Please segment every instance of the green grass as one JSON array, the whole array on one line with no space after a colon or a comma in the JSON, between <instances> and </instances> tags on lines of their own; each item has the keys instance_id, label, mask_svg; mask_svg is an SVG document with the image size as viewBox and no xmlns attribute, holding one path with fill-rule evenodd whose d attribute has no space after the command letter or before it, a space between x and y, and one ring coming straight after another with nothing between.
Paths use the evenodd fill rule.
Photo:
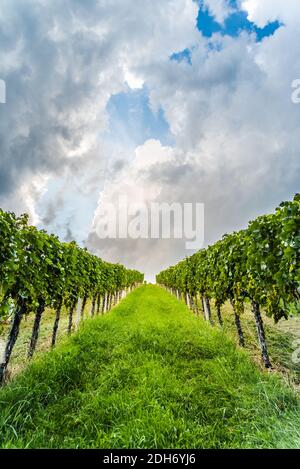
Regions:
<instances>
[{"instance_id":1,"label":"green grass","mask_svg":"<svg viewBox=\"0 0 300 469\"><path fill-rule=\"evenodd\" d=\"M158 287L145 285L133 293L108 315L85 321L76 335L59 345L57 349L38 358L10 384L0 391L0 447L7 448L232 448L257 447L261 448L300 447L300 409L298 397L276 374L261 373L252 361L248 352L238 350L233 340L218 328L213 328L202 320L193 316L184 305Z\"/></svg>"}]
</instances>

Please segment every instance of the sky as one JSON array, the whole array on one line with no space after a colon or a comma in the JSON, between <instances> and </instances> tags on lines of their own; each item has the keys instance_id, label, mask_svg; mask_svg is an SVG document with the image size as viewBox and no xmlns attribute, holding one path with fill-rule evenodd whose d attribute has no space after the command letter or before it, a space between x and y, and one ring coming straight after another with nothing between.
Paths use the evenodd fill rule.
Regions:
<instances>
[{"instance_id":1,"label":"sky","mask_svg":"<svg viewBox=\"0 0 300 469\"><path fill-rule=\"evenodd\" d=\"M142 270L150 281L161 270L190 254L183 240L137 239L105 240L100 237L97 228L103 221L103 204L114 203L125 194L130 204L171 203L203 203L205 207L205 245L213 243L225 233L244 228L249 220L274 209L283 200L290 199L299 191L300 173L300 106L291 102L291 83L300 77L300 5L298 0L118 0L2 0L0 14L0 79L6 82L6 104L0 104L0 208L18 213L29 212L31 224L57 234L64 241L75 240L104 259Z\"/></svg>"}]
</instances>

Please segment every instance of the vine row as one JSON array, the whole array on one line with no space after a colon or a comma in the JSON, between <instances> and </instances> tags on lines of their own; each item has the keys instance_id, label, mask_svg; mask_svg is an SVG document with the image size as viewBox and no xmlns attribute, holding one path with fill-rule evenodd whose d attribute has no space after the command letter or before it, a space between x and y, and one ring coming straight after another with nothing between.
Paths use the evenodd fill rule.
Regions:
<instances>
[{"instance_id":1,"label":"vine row","mask_svg":"<svg viewBox=\"0 0 300 469\"><path fill-rule=\"evenodd\" d=\"M135 270L128 270L122 265L105 262L85 249L80 248L75 242L63 243L55 235L51 235L28 224L28 215L18 217L13 213L0 210L0 322L10 320L10 327L3 357L0 361L0 385L5 381L10 358L18 337L22 319L29 314L35 315L31 338L28 350L28 358L32 357L36 348L42 316L46 308L51 308L55 311L51 343L53 348L56 343L59 323L63 306L68 310L68 335L73 331L74 313L80 300L80 315L82 319L89 299L91 300L91 316L109 311L128 292L143 282L144 275Z\"/></svg>"},{"instance_id":2,"label":"vine row","mask_svg":"<svg viewBox=\"0 0 300 469\"><path fill-rule=\"evenodd\" d=\"M232 304L240 346L245 346L245 340L241 320L246 303L250 303L253 311L263 362L267 369L271 367L262 315L262 310L277 322L282 318L288 319L290 313L300 312L300 194L296 194L293 201L283 202L272 214L261 216L249 223L247 229L230 234L226 234L222 239L206 249L200 251L157 275L157 283L165 287L179 298L183 297L190 308L198 313L198 298L200 298L203 312L205 319L213 323L211 312L211 299L215 302L219 324L223 324L221 308L228 301Z\"/></svg>"}]
</instances>

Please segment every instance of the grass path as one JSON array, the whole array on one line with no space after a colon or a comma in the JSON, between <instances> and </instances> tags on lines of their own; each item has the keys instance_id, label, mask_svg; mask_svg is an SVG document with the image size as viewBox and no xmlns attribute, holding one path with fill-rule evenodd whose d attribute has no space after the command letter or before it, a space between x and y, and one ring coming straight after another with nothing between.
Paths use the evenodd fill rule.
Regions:
<instances>
[{"instance_id":1,"label":"grass path","mask_svg":"<svg viewBox=\"0 0 300 469\"><path fill-rule=\"evenodd\" d=\"M143 286L130 295L108 315L85 321L78 332L55 350L38 359L10 385L0 391L0 447L69 448L190 448L300 447L300 418L299 401L290 389L285 386L278 376L260 372L251 361L247 353L237 349L233 341L224 333L192 315L184 305L156 286Z\"/></svg>"}]
</instances>

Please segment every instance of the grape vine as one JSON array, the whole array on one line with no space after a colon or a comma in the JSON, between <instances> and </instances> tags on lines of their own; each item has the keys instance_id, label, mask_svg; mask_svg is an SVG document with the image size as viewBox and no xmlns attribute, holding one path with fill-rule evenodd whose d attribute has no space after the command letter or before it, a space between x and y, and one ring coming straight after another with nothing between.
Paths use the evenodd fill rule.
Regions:
<instances>
[{"instance_id":1,"label":"grape vine","mask_svg":"<svg viewBox=\"0 0 300 469\"><path fill-rule=\"evenodd\" d=\"M224 236L222 240L182 261L178 265L171 267L157 275L157 283L165 287L179 298L183 297L188 305L192 309L199 313L198 302L200 297L203 312L205 319L213 323L210 305L210 300L214 299L219 323L223 324L221 308L228 300L233 308L240 346L244 346L245 342L241 321L245 303L250 303L254 314L260 348L264 364L267 368L271 367L261 310L277 322L282 318L288 318L290 310L299 310L300 302L300 193L292 201L284 202L272 214L262 216L249 223L247 229Z\"/></svg>"},{"instance_id":2,"label":"grape vine","mask_svg":"<svg viewBox=\"0 0 300 469\"><path fill-rule=\"evenodd\" d=\"M55 312L51 344L55 347L62 306L66 307L68 311L68 332L71 333L73 328L73 315L79 300L82 298L81 317L83 317L88 298L92 300L91 316L106 312L120 300L127 292L143 282L144 276L137 271L125 269L122 265L105 262L85 249L80 248L75 242L63 243L57 237L28 225L28 218L26 214L18 217L13 213L4 212L0 208L0 322L10 317L10 328L3 358L0 364L0 384L5 381L8 366L14 346L18 337L20 326L23 317L31 313L35 315L32 333L28 351L28 359L33 356L37 343L42 316L46 308L52 308Z\"/></svg>"}]
</instances>

